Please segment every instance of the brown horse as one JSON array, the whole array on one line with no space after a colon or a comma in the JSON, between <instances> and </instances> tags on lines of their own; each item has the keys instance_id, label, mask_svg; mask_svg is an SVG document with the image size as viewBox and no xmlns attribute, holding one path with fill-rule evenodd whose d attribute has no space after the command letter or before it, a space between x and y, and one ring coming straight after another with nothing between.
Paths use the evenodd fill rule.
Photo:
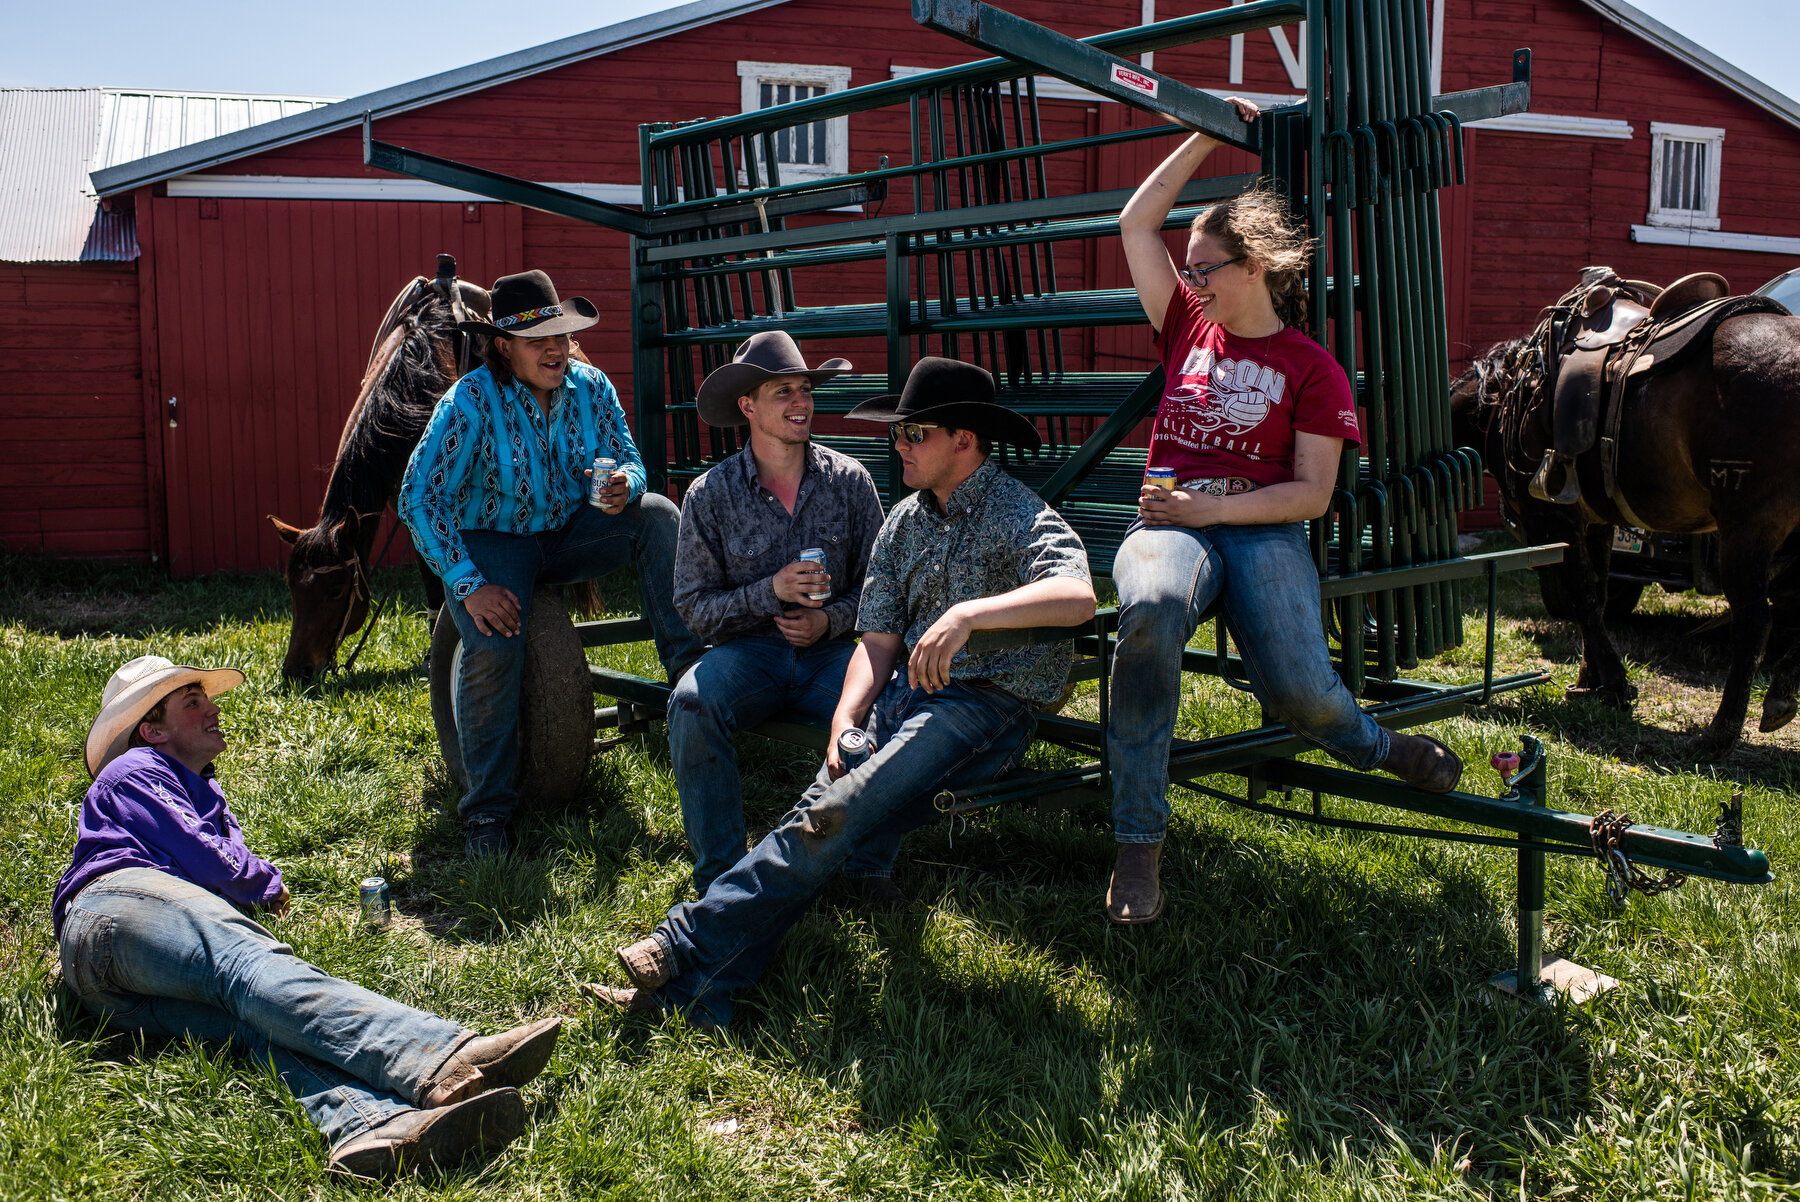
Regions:
<instances>
[{"instance_id":1,"label":"brown horse","mask_svg":"<svg viewBox=\"0 0 1800 1202\"><path fill-rule=\"evenodd\" d=\"M1728 316L1666 367L1627 376L1618 406L1615 471L1601 461L1604 438L1573 461L1580 501L1564 505L1536 498L1529 487L1556 438L1552 404L1555 349L1546 339L1553 322L1583 313L1584 289L1579 286L1550 309L1534 336L1495 345L1452 385L1451 404L1456 438L1479 449L1499 485L1502 513L1510 528L1529 543L1567 542L1571 550L1555 568L1582 633L1579 679L1570 691L1626 707L1637 695L1603 625L1613 528L1628 525L1668 533L1718 532L1722 585L1732 614L1732 658L1718 711L1699 743L1702 753L1721 754L1737 742L1773 622L1769 591L1772 559L1800 520L1800 355L1800 319L1779 311ZM1794 718L1800 678L1799 645L1775 662L1759 728L1771 732Z\"/></svg>"},{"instance_id":2,"label":"brown horse","mask_svg":"<svg viewBox=\"0 0 1800 1202\"><path fill-rule=\"evenodd\" d=\"M381 511L394 503L408 461L440 396L457 380L462 334L456 329L457 311L486 318L490 310L487 291L456 279L453 259L443 256L437 279L416 278L400 291L379 328L358 396L347 418L319 517L313 528L304 530L267 515L280 537L292 547L285 574L293 601L293 625L282 671L287 678L308 678L334 665L342 642L368 619L371 561ZM443 585L421 560L429 603L434 611L443 603Z\"/></svg>"}]
</instances>

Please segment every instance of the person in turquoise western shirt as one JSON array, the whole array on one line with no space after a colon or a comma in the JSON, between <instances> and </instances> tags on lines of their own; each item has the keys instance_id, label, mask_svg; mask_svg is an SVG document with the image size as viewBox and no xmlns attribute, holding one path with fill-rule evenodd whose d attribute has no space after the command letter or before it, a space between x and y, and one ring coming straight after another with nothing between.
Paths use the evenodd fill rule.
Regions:
<instances>
[{"instance_id":1,"label":"person in turquoise western shirt","mask_svg":"<svg viewBox=\"0 0 1800 1202\"><path fill-rule=\"evenodd\" d=\"M500 278L491 293L492 322L464 321L464 330L488 338L483 365L458 381L439 402L404 475L398 509L423 556L447 586L446 608L464 643L454 690L467 787L460 804L471 859L507 851L506 824L517 803L518 715L529 606L535 585L576 583L633 563L660 660L673 683L700 656L704 645L684 626L671 597L680 510L666 497L646 491L646 474L614 388L601 370L574 358L570 336L597 323L597 309L583 297L561 302L547 273L535 270ZM602 455L618 463L595 505L588 504L591 464Z\"/></svg>"}]
</instances>

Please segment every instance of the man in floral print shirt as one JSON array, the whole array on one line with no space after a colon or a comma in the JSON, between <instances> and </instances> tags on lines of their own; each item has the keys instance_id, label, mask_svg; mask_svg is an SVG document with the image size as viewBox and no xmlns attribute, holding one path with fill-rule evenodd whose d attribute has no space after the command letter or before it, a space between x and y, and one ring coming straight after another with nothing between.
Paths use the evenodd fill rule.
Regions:
<instances>
[{"instance_id":1,"label":"man in floral print shirt","mask_svg":"<svg viewBox=\"0 0 1800 1202\"><path fill-rule=\"evenodd\" d=\"M506 851L506 824L517 803L518 713L527 621L534 586L586 581L629 562L637 567L645 614L652 626L658 655L672 681L698 658L704 647L683 623L672 602L673 566L680 511L664 496L646 492L646 476L615 391L602 371L571 358L571 334L596 324L598 311L583 297L562 304L544 271L501 277L492 293L493 322L463 322L463 329L491 338L484 365L463 378L441 399L404 475L398 509L417 546L447 587L446 609L464 641L455 699L467 788L460 805L470 858ZM598 507L588 504L588 474L598 455L618 461Z\"/></svg>"}]
</instances>

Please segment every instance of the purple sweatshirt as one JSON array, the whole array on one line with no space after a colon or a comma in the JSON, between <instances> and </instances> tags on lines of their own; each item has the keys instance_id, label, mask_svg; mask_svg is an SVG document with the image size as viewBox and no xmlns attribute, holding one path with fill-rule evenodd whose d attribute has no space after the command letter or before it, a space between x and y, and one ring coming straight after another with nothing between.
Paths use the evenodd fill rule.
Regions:
<instances>
[{"instance_id":1,"label":"purple sweatshirt","mask_svg":"<svg viewBox=\"0 0 1800 1202\"><path fill-rule=\"evenodd\" d=\"M269 903L280 895L283 883L279 869L248 851L239 826L210 767L201 775L152 747L131 748L104 767L86 795L81 812L72 863L59 882L53 897L53 926L59 937L68 903L87 885L104 874L128 868L153 868L184 879L242 906Z\"/></svg>"}]
</instances>

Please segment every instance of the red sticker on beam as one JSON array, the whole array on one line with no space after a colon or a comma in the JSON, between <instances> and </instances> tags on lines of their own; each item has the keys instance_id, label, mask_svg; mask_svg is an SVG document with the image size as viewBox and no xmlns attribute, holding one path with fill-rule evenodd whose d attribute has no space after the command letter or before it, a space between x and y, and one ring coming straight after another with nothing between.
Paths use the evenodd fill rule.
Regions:
<instances>
[{"instance_id":1,"label":"red sticker on beam","mask_svg":"<svg viewBox=\"0 0 1800 1202\"><path fill-rule=\"evenodd\" d=\"M1111 68L1111 80L1115 83L1142 93L1153 98L1157 96L1158 83L1155 79L1130 69L1122 64L1114 63Z\"/></svg>"}]
</instances>

